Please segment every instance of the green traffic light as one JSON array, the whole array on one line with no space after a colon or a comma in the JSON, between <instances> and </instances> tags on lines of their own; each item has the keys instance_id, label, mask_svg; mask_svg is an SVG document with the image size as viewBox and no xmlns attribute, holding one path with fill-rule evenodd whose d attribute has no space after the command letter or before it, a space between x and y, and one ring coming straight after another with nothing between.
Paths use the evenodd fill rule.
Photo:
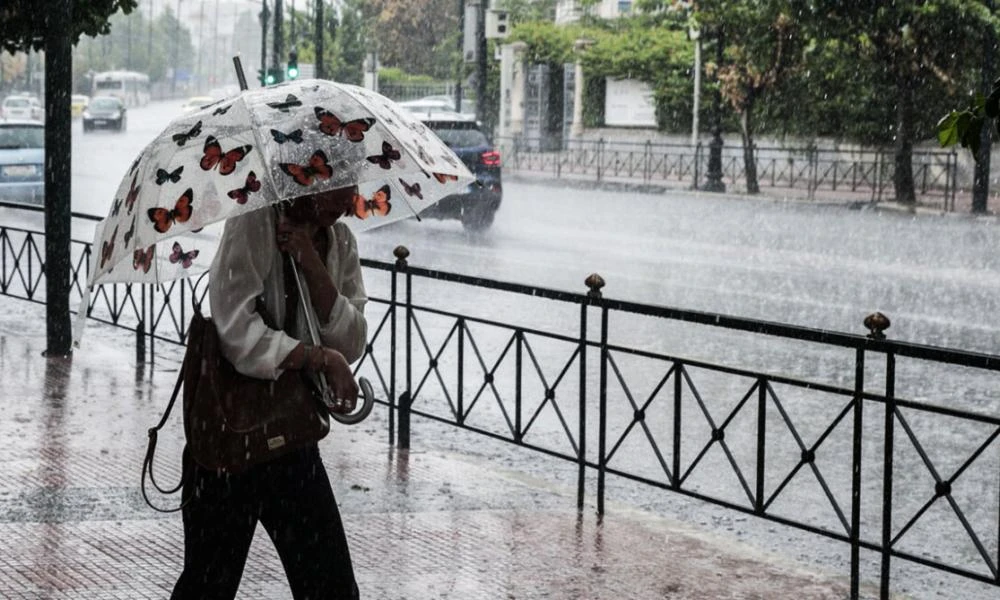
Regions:
<instances>
[{"instance_id":1,"label":"green traffic light","mask_svg":"<svg viewBox=\"0 0 1000 600\"><path fill-rule=\"evenodd\" d=\"M267 85L272 85L275 81L275 77L273 73L274 72L268 72L265 81Z\"/></svg>"},{"instance_id":2,"label":"green traffic light","mask_svg":"<svg viewBox=\"0 0 1000 600\"><path fill-rule=\"evenodd\" d=\"M298 74L298 68L293 66L289 66L287 72L288 79L293 79L297 78Z\"/></svg>"}]
</instances>

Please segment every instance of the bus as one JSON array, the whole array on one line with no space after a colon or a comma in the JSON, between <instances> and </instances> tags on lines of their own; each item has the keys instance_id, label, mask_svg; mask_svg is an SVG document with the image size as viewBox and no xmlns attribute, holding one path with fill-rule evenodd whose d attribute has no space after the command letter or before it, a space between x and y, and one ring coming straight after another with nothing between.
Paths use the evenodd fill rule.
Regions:
<instances>
[{"instance_id":1,"label":"bus","mask_svg":"<svg viewBox=\"0 0 1000 600\"><path fill-rule=\"evenodd\" d=\"M146 105L150 100L150 84L148 75L138 72L118 70L96 73L93 78L92 91L92 96L114 96L120 99L125 105L130 107Z\"/></svg>"}]
</instances>

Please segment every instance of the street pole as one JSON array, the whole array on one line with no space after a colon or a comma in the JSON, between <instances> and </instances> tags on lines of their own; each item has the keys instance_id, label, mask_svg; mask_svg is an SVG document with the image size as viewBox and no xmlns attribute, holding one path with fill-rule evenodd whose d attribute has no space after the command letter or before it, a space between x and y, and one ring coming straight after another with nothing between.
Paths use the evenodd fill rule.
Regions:
<instances>
[{"instance_id":1,"label":"street pole","mask_svg":"<svg viewBox=\"0 0 1000 600\"><path fill-rule=\"evenodd\" d=\"M462 92L462 81L464 77L465 63L463 55L464 51L465 4L465 0L457 0L458 28L458 37L457 48L459 57L456 68L456 81L454 93L454 100L456 111L461 112Z\"/></svg>"},{"instance_id":2,"label":"street pole","mask_svg":"<svg viewBox=\"0 0 1000 600\"><path fill-rule=\"evenodd\" d=\"M690 38L694 41L694 82L692 124L691 144L693 148L697 148L699 133L699 121L701 86L701 47L700 30L694 27L689 29Z\"/></svg>"},{"instance_id":3,"label":"street pole","mask_svg":"<svg viewBox=\"0 0 1000 600\"><path fill-rule=\"evenodd\" d=\"M315 33L314 32L315 42L316 56L314 60L315 68L315 77L318 79L325 79L325 74L324 70L325 66L323 57L325 41L324 10L324 6L325 0L314 0L316 4Z\"/></svg>"},{"instance_id":4,"label":"street pole","mask_svg":"<svg viewBox=\"0 0 1000 600\"><path fill-rule=\"evenodd\" d=\"M47 165L44 171L45 185L45 264L46 327L47 335L45 357L62 357L72 354L72 336L69 303L71 268L70 246L72 225L71 212L71 148L66 142L71 136L70 96L72 85L72 46L68 32L71 28L73 5L72 0L48 0L48 28L45 37L45 93L46 123L44 135L47 154ZM88 307L80 306L79 310L86 311Z\"/></svg>"},{"instance_id":5,"label":"street pole","mask_svg":"<svg viewBox=\"0 0 1000 600\"><path fill-rule=\"evenodd\" d=\"M153 16L153 0L149 0L149 25L147 47L146 70L149 71L149 67L152 62L152 50L153 28L154 19Z\"/></svg>"},{"instance_id":6,"label":"street pole","mask_svg":"<svg viewBox=\"0 0 1000 600\"><path fill-rule=\"evenodd\" d=\"M486 122L486 104L485 100L487 85L487 55L486 57L487 44L485 28L485 18L488 0L481 0L476 14L477 22L477 70L476 93L476 115L477 121Z\"/></svg>"},{"instance_id":7,"label":"street pole","mask_svg":"<svg viewBox=\"0 0 1000 600\"><path fill-rule=\"evenodd\" d=\"M203 85L204 79L202 68L202 58L205 46L204 31L204 12L205 0L200 0L199 13L198 48L196 65L197 89L200 93L204 91Z\"/></svg>"},{"instance_id":8,"label":"street pole","mask_svg":"<svg viewBox=\"0 0 1000 600\"><path fill-rule=\"evenodd\" d=\"M719 27L716 37L716 79L717 85L713 101L713 138L709 146L709 157L706 176L706 183L701 189L711 192L725 192L725 184L722 180L722 153L723 141L721 135L721 109L722 100L718 77L718 71L722 64L724 44L724 33Z\"/></svg>"},{"instance_id":9,"label":"street pole","mask_svg":"<svg viewBox=\"0 0 1000 600\"><path fill-rule=\"evenodd\" d=\"M259 15L262 30L260 66L262 75L266 77L267 70L266 47L269 16L269 12L266 0L262 0L262 9ZM262 77L261 83L260 81L262 87L266 84Z\"/></svg>"},{"instance_id":10,"label":"street pole","mask_svg":"<svg viewBox=\"0 0 1000 600\"><path fill-rule=\"evenodd\" d=\"M283 23L282 0L274 0L274 12L273 16L274 20L274 36L272 55L275 77L275 83L281 83L284 79L284 73L280 66L283 46Z\"/></svg>"},{"instance_id":11,"label":"street pole","mask_svg":"<svg viewBox=\"0 0 1000 600\"><path fill-rule=\"evenodd\" d=\"M180 19L181 0L177 0L177 11L175 15L175 26L173 50L172 72L173 74L171 84L171 96L176 97L177 74L179 57Z\"/></svg>"}]
</instances>

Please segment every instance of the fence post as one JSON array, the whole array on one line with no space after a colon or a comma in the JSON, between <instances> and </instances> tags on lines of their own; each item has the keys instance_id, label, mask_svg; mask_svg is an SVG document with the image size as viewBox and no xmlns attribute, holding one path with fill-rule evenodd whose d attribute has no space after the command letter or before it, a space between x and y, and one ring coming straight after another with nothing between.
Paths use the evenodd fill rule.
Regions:
<instances>
[{"instance_id":1,"label":"fence post","mask_svg":"<svg viewBox=\"0 0 1000 600\"><path fill-rule=\"evenodd\" d=\"M141 284L140 312L139 321L136 330L136 358L137 366L143 366L145 363L145 323L146 315L145 294L146 286ZM86 307L81 306L80 310L86 310Z\"/></svg>"},{"instance_id":2,"label":"fence post","mask_svg":"<svg viewBox=\"0 0 1000 600\"><path fill-rule=\"evenodd\" d=\"M757 448L756 465L756 483L754 512L759 516L764 514L764 498L766 455L766 418L767 380L761 376L758 380Z\"/></svg>"},{"instance_id":3,"label":"fence post","mask_svg":"<svg viewBox=\"0 0 1000 600\"><path fill-rule=\"evenodd\" d=\"M859 346L856 351L856 363L855 386L853 401L853 431L852 472L851 514L849 539L851 548L850 559L851 570L850 581L850 599L855 600L860 599L860 523L862 436L863 418L864 370L865 349Z\"/></svg>"},{"instance_id":4,"label":"fence post","mask_svg":"<svg viewBox=\"0 0 1000 600\"><path fill-rule=\"evenodd\" d=\"M643 179L644 183L649 183L651 179L650 169L651 151L651 140L647 139L645 143L644 154L644 158Z\"/></svg>"},{"instance_id":5,"label":"fence post","mask_svg":"<svg viewBox=\"0 0 1000 600\"><path fill-rule=\"evenodd\" d=\"M586 441L587 432L586 427L587 401L587 363L586 359L588 344L587 312L590 302L586 299L581 302L580 323L580 332L578 345L579 359L578 437L579 443L577 460L578 468L577 493L577 510L583 510L586 473L586 452L587 448ZM593 282L595 287L587 283L591 291L588 295L590 298L594 294L600 294L600 288L603 282L595 272L587 278L586 282Z\"/></svg>"},{"instance_id":6,"label":"fence post","mask_svg":"<svg viewBox=\"0 0 1000 600\"><path fill-rule=\"evenodd\" d=\"M694 166L694 179L692 185L692 189L696 190L699 189L701 156L703 147L702 143L698 141L695 147Z\"/></svg>"},{"instance_id":7,"label":"fence post","mask_svg":"<svg viewBox=\"0 0 1000 600\"><path fill-rule=\"evenodd\" d=\"M594 273L587 278L585 282L590 289L588 295L594 304L600 307L601 311L599 407L598 473L597 508L598 515L603 515L605 506L604 500L606 467L607 394L608 328L608 309L604 304L601 289L606 283L599 274Z\"/></svg>"},{"instance_id":8,"label":"fence post","mask_svg":"<svg viewBox=\"0 0 1000 600\"><path fill-rule=\"evenodd\" d=\"M398 347L397 334L398 298L398 276L401 260L405 265L405 258L400 258L397 254L397 261L392 265L390 284L390 364L388 408L388 433L390 446L395 445L396 437L396 411L398 410L396 394L396 382L398 357L397 352ZM404 246L398 246L394 254L401 249L405 250Z\"/></svg>"},{"instance_id":9,"label":"fence post","mask_svg":"<svg viewBox=\"0 0 1000 600\"><path fill-rule=\"evenodd\" d=\"M412 349L411 345L412 337L412 276L408 271L407 259L410 251L403 245L394 248L394 254L397 258L395 268L404 272L406 281L405 302L406 335L405 348L405 376L406 384L405 389L398 399L399 405L398 433L399 447L403 449L410 449L410 417L412 381Z\"/></svg>"},{"instance_id":10,"label":"fence post","mask_svg":"<svg viewBox=\"0 0 1000 600\"><path fill-rule=\"evenodd\" d=\"M599 138L597 146L597 182L601 182L602 178L603 160L603 148L605 142L603 138Z\"/></svg>"}]
</instances>

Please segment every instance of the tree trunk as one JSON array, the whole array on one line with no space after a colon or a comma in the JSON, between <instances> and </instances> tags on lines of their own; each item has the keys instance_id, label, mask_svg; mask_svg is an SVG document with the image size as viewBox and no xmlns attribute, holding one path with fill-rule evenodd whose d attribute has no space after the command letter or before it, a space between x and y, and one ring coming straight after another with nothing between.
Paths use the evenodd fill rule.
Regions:
<instances>
[{"instance_id":1,"label":"tree trunk","mask_svg":"<svg viewBox=\"0 0 1000 600\"><path fill-rule=\"evenodd\" d=\"M72 0L48 0L49 11L45 47L45 142L47 167L45 171L45 247L47 356L65 356L71 354L72 335L69 302L71 267L70 253L71 233L71 154L70 150L71 126L70 96L72 88L72 47L67 32L71 25Z\"/></svg>"},{"instance_id":2,"label":"tree trunk","mask_svg":"<svg viewBox=\"0 0 1000 600\"><path fill-rule=\"evenodd\" d=\"M916 206L916 200L912 162L914 119L913 78L907 73L901 73L897 77L897 119L896 136L894 148L894 161L895 165L893 178L896 202L910 206Z\"/></svg>"},{"instance_id":3,"label":"tree trunk","mask_svg":"<svg viewBox=\"0 0 1000 600\"><path fill-rule=\"evenodd\" d=\"M742 134L742 141L747 194L758 194L760 191L754 151L754 144L752 134L752 117L753 101L748 101L740 114L740 122Z\"/></svg>"}]
</instances>

